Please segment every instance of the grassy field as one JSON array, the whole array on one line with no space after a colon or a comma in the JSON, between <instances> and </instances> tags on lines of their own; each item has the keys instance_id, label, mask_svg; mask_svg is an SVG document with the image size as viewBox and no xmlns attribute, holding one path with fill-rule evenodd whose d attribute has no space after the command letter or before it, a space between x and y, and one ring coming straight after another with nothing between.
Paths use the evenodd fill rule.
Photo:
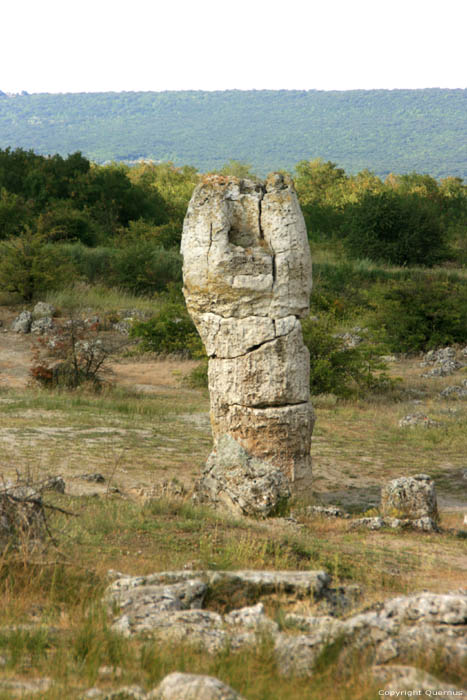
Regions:
<instances>
[{"instance_id":1,"label":"grassy field","mask_svg":"<svg viewBox=\"0 0 467 700\"><path fill-rule=\"evenodd\" d=\"M336 584L357 584L362 591L357 610L393 596L424 590L445 592L466 586L467 546L462 531L466 502L467 402L439 399L440 389L466 378L465 368L451 377L423 379L419 356L390 362L390 374L400 380L389 393L345 401L324 395L314 399L317 416L312 448L316 504L341 504L353 514L372 512L378 503L381 484L394 477L425 472L436 480L443 532L439 534L388 531L350 532L347 521L302 516L296 524L280 518L266 523L249 519L236 519L191 505L190 492L211 448L208 393L203 389L189 388L182 380L195 363L142 356L128 356L114 359L109 383L97 394L85 389L72 392L43 390L26 384L26 375L10 385L6 373L0 387L2 475L5 480L19 474L37 480L62 475L66 484L66 494L47 492L46 501L73 514L50 511L49 524L56 541L3 553L0 559L0 698L12 697L1 689L1 680L50 677L55 685L38 696L49 699L78 698L94 684L105 690L135 683L149 689L172 670L209 673L230 684L249 700L341 699L374 700L379 687L363 669L365 659L355 658L353 666L337 664L331 650L324 653L312 680L280 678L268 638L253 651L209 657L188 647L167 648L155 642L121 638L113 632L101 601L110 569L136 575L171 569L254 569L327 570ZM415 662L444 680L461 683L463 669L441 667L429 656ZM436 427L399 428L399 419L419 411L437 422ZM172 481L183 494L177 498L161 497L161 484ZM103 485L82 480L81 475L98 472L106 478ZM284 610L270 603L267 612L281 624ZM98 310L109 310L108 300L98 308L94 291L88 302ZM0 336L0 345L19 340L7 332ZM122 308L122 298L117 296L112 307ZM129 297L128 308L136 308Z\"/></svg>"},{"instance_id":2,"label":"grassy field","mask_svg":"<svg viewBox=\"0 0 467 700\"><path fill-rule=\"evenodd\" d=\"M325 659L313 682L279 678L268 639L254 653L226 654L211 658L186 648L164 648L155 643L121 639L112 632L100 601L109 569L135 574L187 567L218 569L252 568L309 570L322 568L332 574L334 582L359 584L365 605L394 595L422 590L447 591L464 586L467 563L466 540L453 534L350 533L346 521L307 518L297 528L280 519L268 524L247 519L235 520L190 505L188 497L175 500L148 497L162 479L178 479L189 490L210 449L207 392L178 387L145 395L114 387L99 395L87 393L51 393L29 389L0 392L2 423L1 432L4 476L27 471L36 479L51 474L64 476L68 495L50 493L46 499L76 515L53 514L49 522L59 544L35 551L4 554L0 566L0 653L5 659L0 678L48 676L57 683L43 698L75 697L94 684L106 689L136 682L150 689L170 670L187 670L213 674L229 683L250 700L273 698L375 698L375 685L369 676L359 677ZM465 409L460 402L437 402L438 380L424 380L432 383L422 409L443 422L441 428L398 429L398 419L414 409L410 401L333 402L329 397L316 401L318 418L313 449L317 502L341 503L356 511L364 511L377 501L379 486L388 478L425 471L435 477L442 506L441 523L444 528L461 529L463 520L461 482L465 451ZM393 369L403 376L404 386L421 384L415 364L406 363ZM106 485L91 487L75 477L87 472L102 472ZM419 664L446 677L459 680L459 669L434 669L431 660ZM280 621L280 609L268 611Z\"/></svg>"}]
</instances>

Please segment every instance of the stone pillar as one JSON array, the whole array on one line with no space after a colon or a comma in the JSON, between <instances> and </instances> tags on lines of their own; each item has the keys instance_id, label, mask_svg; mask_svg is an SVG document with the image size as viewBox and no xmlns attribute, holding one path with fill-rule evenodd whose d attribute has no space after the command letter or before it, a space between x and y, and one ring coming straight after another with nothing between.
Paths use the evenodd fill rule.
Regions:
<instances>
[{"instance_id":1,"label":"stone pillar","mask_svg":"<svg viewBox=\"0 0 467 700\"><path fill-rule=\"evenodd\" d=\"M311 260L305 224L291 180L280 174L271 174L264 183L230 177L206 176L194 191L185 219L182 240L184 291L187 307L204 342L209 360L209 385L214 448L195 490L195 499L249 515L270 515L279 512L291 493L303 498L310 493L311 481L310 446L314 417L309 398L309 353L303 342L299 319L308 314L311 285Z\"/></svg>"}]
</instances>

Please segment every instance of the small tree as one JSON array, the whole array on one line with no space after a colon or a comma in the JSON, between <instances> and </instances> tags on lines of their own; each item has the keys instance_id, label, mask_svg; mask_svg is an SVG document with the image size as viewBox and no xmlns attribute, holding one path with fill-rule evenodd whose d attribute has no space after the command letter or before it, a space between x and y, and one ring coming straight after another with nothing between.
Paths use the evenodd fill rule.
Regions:
<instances>
[{"instance_id":1,"label":"small tree","mask_svg":"<svg viewBox=\"0 0 467 700\"><path fill-rule=\"evenodd\" d=\"M41 293L57 287L72 275L73 269L71 265L59 248L47 246L42 236L26 227L23 233L16 237L0 243L0 290L19 295L21 299L27 302L31 301Z\"/></svg>"},{"instance_id":2,"label":"small tree","mask_svg":"<svg viewBox=\"0 0 467 700\"><path fill-rule=\"evenodd\" d=\"M30 371L32 378L44 387L61 387L69 389L75 389L86 382L96 388L100 388L107 363L112 355L128 343L113 343L104 340L99 331L98 323L87 326L80 320L72 317L61 327L53 338L42 337L38 339L33 354L33 364Z\"/></svg>"},{"instance_id":3,"label":"small tree","mask_svg":"<svg viewBox=\"0 0 467 700\"><path fill-rule=\"evenodd\" d=\"M467 339L467 288L462 282L446 279L440 279L433 276L428 276L424 279L400 281L382 289L376 298L377 303L374 323L375 327L382 328L389 347L393 352L418 352L456 343L465 343Z\"/></svg>"},{"instance_id":4,"label":"small tree","mask_svg":"<svg viewBox=\"0 0 467 700\"><path fill-rule=\"evenodd\" d=\"M351 255L396 265L425 265L430 266L442 260L446 253L444 230L439 208L436 203L417 193L400 193L396 191L388 190L380 192L367 191L359 201L347 207L346 214L346 246Z\"/></svg>"},{"instance_id":5,"label":"small tree","mask_svg":"<svg viewBox=\"0 0 467 700\"><path fill-rule=\"evenodd\" d=\"M310 353L310 387L312 395L331 393L344 398L389 388L393 383L385 372L386 366L381 358L382 348L378 347L371 343L365 342L360 346L352 348L346 347L343 338L333 333L333 324L331 318L325 316L322 320L314 321L309 318L302 321L303 339Z\"/></svg>"}]
</instances>

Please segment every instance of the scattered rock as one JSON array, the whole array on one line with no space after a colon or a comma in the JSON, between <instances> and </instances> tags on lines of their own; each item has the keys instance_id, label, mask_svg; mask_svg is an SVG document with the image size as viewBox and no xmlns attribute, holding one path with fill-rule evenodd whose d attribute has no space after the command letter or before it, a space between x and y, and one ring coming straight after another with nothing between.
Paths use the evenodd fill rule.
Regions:
<instances>
[{"instance_id":1,"label":"scattered rock","mask_svg":"<svg viewBox=\"0 0 467 700\"><path fill-rule=\"evenodd\" d=\"M425 532L440 532L437 522L431 518L425 517L416 519L387 517L384 518L376 516L377 517L367 517L351 520L349 527L352 530L364 529L373 530L379 530L383 528L398 529L408 529L417 530Z\"/></svg>"},{"instance_id":2,"label":"scattered rock","mask_svg":"<svg viewBox=\"0 0 467 700\"><path fill-rule=\"evenodd\" d=\"M259 595L277 593L282 591L298 598L311 596L316 600L323 598L328 590L332 579L325 571L272 571L250 570L240 570L238 571L206 572L210 586L226 580L239 583L243 585L248 584L256 588Z\"/></svg>"},{"instance_id":3,"label":"scattered rock","mask_svg":"<svg viewBox=\"0 0 467 700\"><path fill-rule=\"evenodd\" d=\"M128 636L160 627L165 625L166 616L161 614L167 611L177 611L196 608L200 609L207 590L206 585L199 579L194 579L168 585L160 584L135 585L130 588L118 588L118 581L111 585L109 594L112 604L117 604L123 614L115 623L114 628Z\"/></svg>"},{"instance_id":4,"label":"scattered rock","mask_svg":"<svg viewBox=\"0 0 467 700\"><path fill-rule=\"evenodd\" d=\"M183 673L175 672L170 674L163 679L159 686L148 694L148 700L244 700L237 692L214 677L187 673Z\"/></svg>"},{"instance_id":5,"label":"scattered rock","mask_svg":"<svg viewBox=\"0 0 467 700\"><path fill-rule=\"evenodd\" d=\"M100 473L86 473L78 476L76 478L84 481L96 483L105 483L105 477Z\"/></svg>"},{"instance_id":6,"label":"scattered rock","mask_svg":"<svg viewBox=\"0 0 467 700\"><path fill-rule=\"evenodd\" d=\"M93 315L89 317L84 319L83 323L85 327L95 327L97 331L100 327L101 321L100 317L97 315Z\"/></svg>"},{"instance_id":7,"label":"scattered rock","mask_svg":"<svg viewBox=\"0 0 467 700\"><path fill-rule=\"evenodd\" d=\"M11 697L28 697L33 695L46 693L53 686L53 682L50 678L22 679L9 678L0 680L0 692L7 693Z\"/></svg>"},{"instance_id":8,"label":"scattered rock","mask_svg":"<svg viewBox=\"0 0 467 700\"><path fill-rule=\"evenodd\" d=\"M262 460L255 458L228 434L224 434L217 441L218 448L216 453L211 454L202 473L202 477L195 487L194 502L200 504L207 503L227 510L236 515L259 516L266 517L277 514L287 502L290 496L289 482L281 470Z\"/></svg>"},{"instance_id":9,"label":"scattered rock","mask_svg":"<svg viewBox=\"0 0 467 700\"><path fill-rule=\"evenodd\" d=\"M93 700L97 698L97 699L102 700L102 699L104 695L104 691L96 687L93 687L84 692L85 693L81 696L81 700Z\"/></svg>"},{"instance_id":10,"label":"scattered rock","mask_svg":"<svg viewBox=\"0 0 467 700\"><path fill-rule=\"evenodd\" d=\"M410 691L415 689L421 693L427 694L427 691L443 691L442 696L451 695L461 696L463 693L459 688L440 680L420 669L411 666L395 665L375 666L371 669L375 680L385 685L380 690L390 691L387 693L395 696L397 692L404 691Z\"/></svg>"},{"instance_id":11,"label":"scattered rock","mask_svg":"<svg viewBox=\"0 0 467 700\"><path fill-rule=\"evenodd\" d=\"M184 258L184 292L188 309L204 342L209 359L209 382L214 448L195 490L195 500L239 513L264 516L279 514L292 489L303 495L311 486L310 446L314 417L309 398L309 356L303 341L299 319L308 313L311 284L311 262L304 221L291 180L281 174L273 174L263 183L218 176L206 176L194 192L185 218L181 247Z\"/></svg>"},{"instance_id":12,"label":"scattered rock","mask_svg":"<svg viewBox=\"0 0 467 700\"><path fill-rule=\"evenodd\" d=\"M457 355L456 348L452 347L446 347L435 350L431 350L424 355L420 366L423 367L435 365L432 369L421 375L426 378L449 376L451 375L463 366L464 362L461 360L457 359ZM464 356L462 350L459 355L462 359Z\"/></svg>"},{"instance_id":13,"label":"scattered rock","mask_svg":"<svg viewBox=\"0 0 467 700\"><path fill-rule=\"evenodd\" d=\"M146 700L147 695L140 686L133 685L135 686L126 686L106 694L103 696L103 700Z\"/></svg>"},{"instance_id":14,"label":"scattered rock","mask_svg":"<svg viewBox=\"0 0 467 700\"><path fill-rule=\"evenodd\" d=\"M244 596L247 590L250 597L257 600L261 596L283 593L294 599L308 598L311 602L325 600L334 593L329 587L330 578L324 571L308 572L280 571L196 571L182 571L164 572L142 577L126 577L112 572L113 577L120 576L107 588L106 599L109 609L119 605L120 613L115 619L113 629L128 637L135 634L176 641L186 641L201 646L211 653L224 648L227 643L233 648L254 644L256 640L256 633L276 635L278 628L276 623L268 618L261 603L232 611L223 616L216 612L201 609L206 595L212 598L216 591L223 591L229 600L236 599L236 591Z\"/></svg>"},{"instance_id":15,"label":"scattered rock","mask_svg":"<svg viewBox=\"0 0 467 700\"><path fill-rule=\"evenodd\" d=\"M133 319L128 319L126 318L112 324L112 329L121 334L128 336L133 323Z\"/></svg>"},{"instance_id":16,"label":"scattered rock","mask_svg":"<svg viewBox=\"0 0 467 700\"><path fill-rule=\"evenodd\" d=\"M48 317L52 318L55 314L56 310L53 305L45 302L39 301L34 307L32 314L34 319L40 319L38 318Z\"/></svg>"},{"instance_id":17,"label":"scattered rock","mask_svg":"<svg viewBox=\"0 0 467 700\"><path fill-rule=\"evenodd\" d=\"M447 387L440 392L440 398L447 399L467 399L467 379L463 379L462 385L452 385Z\"/></svg>"},{"instance_id":18,"label":"scattered rock","mask_svg":"<svg viewBox=\"0 0 467 700\"><path fill-rule=\"evenodd\" d=\"M378 611L362 613L343 621L336 621L329 618L325 621L309 619L308 626L310 633L305 635L290 636L283 633L277 636L275 644L275 653L279 669L283 675L300 676L312 676L315 662L327 644L333 644L338 655L344 657L355 650L365 650L368 657L379 665L394 660L404 661L431 650L440 659L462 665L467 659L467 592L448 594L425 593L409 596L404 596L387 601ZM297 626L306 625L302 617Z\"/></svg>"},{"instance_id":19,"label":"scattered rock","mask_svg":"<svg viewBox=\"0 0 467 700\"><path fill-rule=\"evenodd\" d=\"M14 320L11 326L11 329L13 332L26 334L30 332L33 320L32 315L30 311L24 310Z\"/></svg>"},{"instance_id":20,"label":"scattered rock","mask_svg":"<svg viewBox=\"0 0 467 700\"><path fill-rule=\"evenodd\" d=\"M426 378L441 377L449 376L453 374L463 366L460 363L454 360L449 360L434 368L427 372L422 374L422 377Z\"/></svg>"},{"instance_id":21,"label":"scattered rock","mask_svg":"<svg viewBox=\"0 0 467 700\"><path fill-rule=\"evenodd\" d=\"M284 630L280 632L277 624L266 615L262 602L222 613L201 609L205 596L213 603L216 590L223 590L224 599L236 600L235 590L243 590L256 599L261 596L278 596L283 605L286 599L295 605L301 599L316 606L340 596L350 600L352 591L330 587L330 577L323 572L247 571L198 572L180 571L165 572L139 577L120 576L107 589L106 600L110 608L120 604L122 614L115 620L114 629L128 636L138 634L166 642L194 644L208 653L217 653L228 648L233 651L257 644L259 635L267 634L274 640L276 661L282 675L311 676L317 659L329 644L333 645L335 654L345 663L349 662L354 651L364 651L370 663L383 664L390 662L404 663L430 650L443 662L461 665L467 661L467 590L444 594L423 593L398 597L376 605L375 609L344 619L336 619L335 615L346 611L345 605L330 614L309 616L290 613L284 616ZM160 685L150 697L159 698Z\"/></svg>"},{"instance_id":22,"label":"scattered rock","mask_svg":"<svg viewBox=\"0 0 467 700\"><path fill-rule=\"evenodd\" d=\"M341 508L333 505L329 506L306 506L300 510L296 510L292 511L292 516L311 516L316 515L331 518L342 518L347 519L351 516Z\"/></svg>"},{"instance_id":23,"label":"scattered rock","mask_svg":"<svg viewBox=\"0 0 467 700\"><path fill-rule=\"evenodd\" d=\"M44 486L44 490L53 491L64 494L66 489L65 480L60 476L54 476L47 479Z\"/></svg>"},{"instance_id":24,"label":"scattered rock","mask_svg":"<svg viewBox=\"0 0 467 700\"><path fill-rule=\"evenodd\" d=\"M53 319L49 316L45 316L32 321L30 332L38 335L42 335L51 332L54 328Z\"/></svg>"},{"instance_id":25,"label":"scattered rock","mask_svg":"<svg viewBox=\"0 0 467 700\"><path fill-rule=\"evenodd\" d=\"M355 326L351 331L335 335L336 338L341 338L346 349L353 349L359 345L364 341L364 337L359 333L363 333L367 332L367 328L363 329L359 326Z\"/></svg>"},{"instance_id":26,"label":"scattered rock","mask_svg":"<svg viewBox=\"0 0 467 700\"><path fill-rule=\"evenodd\" d=\"M399 427L409 427L422 426L426 428L430 428L439 427L440 423L430 418L424 414L420 413L416 413L412 414L408 414L398 422Z\"/></svg>"},{"instance_id":27,"label":"scattered rock","mask_svg":"<svg viewBox=\"0 0 467 700\"><path fill-rule=\"evenodd\" d=\"M419 474L411 477L402 477L391 481L382 487L380 511L383 516L393 516L415 520L427 517L435 521L438 519L438 512L436 494L434 482L428 475Z\"/></svg>"},{"instance_id":28,"label":"scattered rock","mask_svg":"<svg viewBox=\"0 0 467 700\"><path fill-rule=\"evenodd\" d=\"M272 635L278 633L279 629L279 625L265 615L264 606L261 602L256 605L245 607L240 609L234 610L225 616L224 619L226 624L233 627L238 626L270 634Z\"/></svg>"},{"instance_id":29,"label":"scattered rock","mask_svg":"<svg viewBox=\"0 0 467 700\"><path fill-rule=\"evenodd\" d=\"M349 529L360 529L379 530L385 527L385 523L384 519L378 516L372 517L365 517L352 520L349 525Z\"/></svg>"}]
</instances>

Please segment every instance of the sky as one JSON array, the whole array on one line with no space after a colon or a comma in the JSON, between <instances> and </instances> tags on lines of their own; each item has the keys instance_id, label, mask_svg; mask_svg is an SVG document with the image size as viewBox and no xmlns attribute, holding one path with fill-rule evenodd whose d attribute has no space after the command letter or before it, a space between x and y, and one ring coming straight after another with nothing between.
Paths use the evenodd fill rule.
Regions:
<instances>
[{"instance_id":1,"label":"sky","mask_svg":"<svg viewBox=\"0 0 467 700\"><path fill-rule=\"evenodd\" d=\"M467 0L234 0L188 0L5 0L0 13L2 29L0 43L0 90L7 92L65 92L260 89L340 90L385 88L467 88Z\"/></svg>"}]
</instances>

